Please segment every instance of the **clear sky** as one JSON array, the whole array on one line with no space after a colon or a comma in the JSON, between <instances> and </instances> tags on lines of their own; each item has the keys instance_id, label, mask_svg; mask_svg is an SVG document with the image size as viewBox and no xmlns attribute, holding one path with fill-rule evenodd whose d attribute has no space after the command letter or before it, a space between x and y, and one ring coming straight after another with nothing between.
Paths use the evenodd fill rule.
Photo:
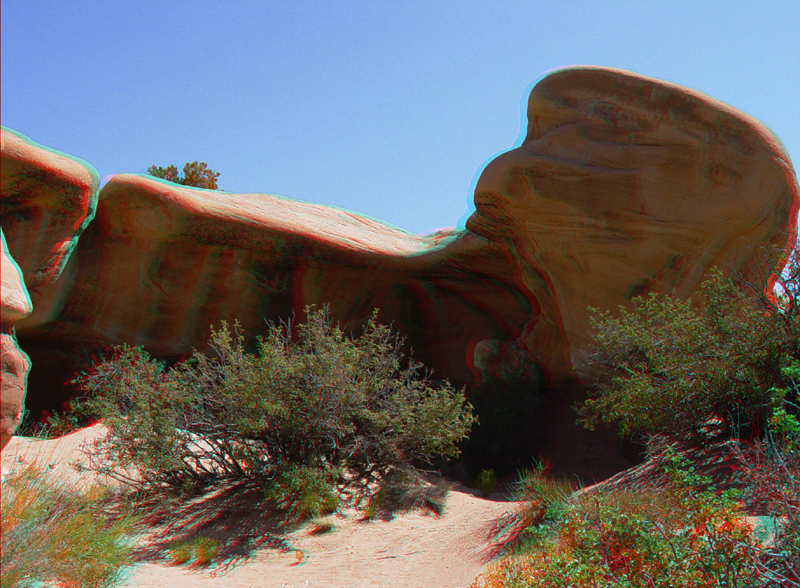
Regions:
<instances>
[{"instance_id":1,"label":"clear sky","mask_svg":"<svg viewBox=\"0 0 800 588\"><path fill-rule=\"evenodd\" d=\"M353 209L417 233L455 225L468 209L476 172L494 155L513 146L521 130L520 110L526 88L547 70L579 64L620 67L702 91L760 119L778 135L797 165L800 160L800 0L529 1L407 0L247 1L1 0L1 122L33 140L89 161L104 179L115 173L143 172L152 164L166 166L200 159L220 173L219 186L229 192L266 192Z\"/></svg>"}]
</instances>

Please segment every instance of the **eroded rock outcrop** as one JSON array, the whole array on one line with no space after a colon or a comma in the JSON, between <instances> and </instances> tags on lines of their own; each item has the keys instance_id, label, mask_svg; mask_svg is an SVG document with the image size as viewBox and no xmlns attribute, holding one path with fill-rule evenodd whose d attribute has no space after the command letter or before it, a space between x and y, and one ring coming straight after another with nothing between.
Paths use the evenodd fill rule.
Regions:
<instances>
[{"instance_id":1,"label":"eroded rock outcrop","mask_svg":"<svg viewBox=\"0 0 800 588\"><path fill-rule=\"evenodd\" d=\"M72 285L57 318L31 316L17 326L20 338L35 365L39 359L53 365L79 341L111 345L122 343L145 346L150 352L163 357L181 357L204 345L211 325L238 320L249 338L266 333L267 321L302 315L305 306L329 304L333 317L347 330L359 329L377 307L383 322L391 322L403 333L416 358L435 370L436 375L462 384L473 380L472 349L479 341L514 341L531 316L530 302L517 285L510 258L500 246L462 230L445 231L427 236L414 235L364 217L324 206L263 194L231 194L179 186L147 176L116 175L102 188L96 217L78 243Z\"/></svg>"},{"instance_id":2,"label":"eroded rock outcrop","mask_svg":"<svg viewBox=\"0 0 800 588\"><path fill-rule=\"evenodd\" d=\"M713 266L755 284L764 284L787 241L795 236L798 207L798 183L788 156L773 134L753 118L695 91L623 71L604 68L576 67L550 73L534 86L529 99L527 135L521 146L498 156L483 171L475 190L476 210L467 223L468 230L505 245L516 259L522 283L537 299L542 312L530 322L520 343L553 377L588 376L586 353L590 330L588 306L607 311L649 292L674 292L686 298L696 291Z\"/></svg>"},{"instance_id":3,"label":"eroded rock outcrop","mask_svg":"<svg viewBox=\"0 0 800 588\"><path fill-rule=\"evenodd\" d=\"M0 448L4 447L20 421L26 389L26 380L30 364L27 356L18 346L14 330L20 322L32 317L39 321L51 320L58 314L71 284L71 274L65 269L80 235L94 214L98 181L97 172L85 162L37 144L17 133L4 128L0 132L1 151L0 186L2 209L2 301L0 312L0 362L2 366L2 382L0 386Z\"/></svg>"},{"instance_id":4,"label":"eroded rock outcrop","mask_svg":"<svg viewBox=\"0 0 800 588\"><path fill-rule=\"evenodd\" d=\"M587 306L612 310L639 294L673 290L690 297L713 266L756 283L767 278L781 249L795 235L799 187L788 157L772 134L752 118L694 91L630 73L602 68L572 68L548 74L534 88L529 99L527 136L522 145L498 156L483 171L475 192L476 210L463 230L449 230L426 236L413 235L353 213L265 194L234 194L188 188L141 175L116 175L101 189L96 217L80 235L92 215L94 177L72 159L53 160L52 155L13 134L8 168L3 143L3 229L31 296L33 313L14 318L20 342L34 364L29 383L51 395L76 367L70 356L81 343L144 345L152 354L175 359L203 346L213 323L238 320L251 338L266 331L266 321L301 315L306 304L327 304L345 330L358 330L375 308L407 338L416 358L459 385L486 374L533 377L543 370L552 394L564 397L549 404L547 444L562 443L562 456L608 456L608 449L593 445L588 433L576 433L569 392L591 373L585 360L589 329Z\"/></svg>"},{"instance_id":5,"label":"eroded rock outcrop","mask_svg":"<svg viewBox=\"0 0 800 588\"><path fill-rule=\"evenodd\" d=\"M14 331L14 324L29 314L31 310L30 300L19 267L8 252L4 235L0 228L0 291L2 295L0 302L0 450L7 445L20 422L25 398L27 377L30 366L29 359L19 347Z\"/></svg>"}]
</instances>

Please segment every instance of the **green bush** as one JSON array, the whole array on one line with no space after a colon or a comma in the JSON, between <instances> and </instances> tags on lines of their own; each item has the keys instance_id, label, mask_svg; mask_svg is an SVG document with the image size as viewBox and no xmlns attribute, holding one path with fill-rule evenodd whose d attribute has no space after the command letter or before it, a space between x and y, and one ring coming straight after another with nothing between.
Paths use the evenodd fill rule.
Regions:
<instances>
[{"instance_id":1,"label":"green bush","mask_svg":"<svg viewBox=\"0 0 800 588\"><path fill-rule=\"evenodd\" d=\"M598 363L606 369L591 396L578 410L587 426L591 428L599 421L617 422L623 433L642 432L684 435L695 438L716 423L721 432L729 436L751 436L765 430L765 424L775 410L785 406L786 391L781 389L783 368L800 355L797 314L779 309L761 297L746 292L717 272L703 284L699 304L681 300L673 295L654 295L634 299L632 313L620 307L619 318L597 311L593 320Z\"/></svg>"},{"instance_id":2,"label":"green bush","mask_svg":"<svg viewBox=\"0 0 800 588\"><path fill-rule=\"evenodd\" d=\"M529 504L522 509L524 526L519 536L515 536L508 554L489 568L480 585L488 588L633 587L694 588L702 586L749 586L757 577L753 565L752 550L759 545L734 496L695 486L698 481L687 468L687 464L676 454L671 472L672 483L667 488L644 488L632 491L566 493L567 487L549 484L536 469L526 472L520 482L531 491Z\"/></svg>"},{"instance_id":3,"label":"green bush","mask_svg":"<svg viewBox=\"0 0 800 588\"><path fill-rule=\"evenodd\" d=\"M0 526L2 533L0 540L0 584L3 588L39 586L44 582L57 582L61 585L91 588L117 585L125 568L134 564L132 537L136 531L141 518L131 510L127 509L108 492L97 488L84 493L48 480L40 470L30 467L21 472L11 474L2 481Z\"/></svg>"},{"instance_id":4,"label":"green bush","mask_svg":"<svg viewBox=\"0 0 800 588\"><path fill-rule=\"evenodd\" d=\"M268 336L258 340L256 354L246 352L238 325L211 330L211 355L199 353L169 369L140 348L120 347L110 359L99 363L76 380L87 395L82 408L104 419L111 433L94 451L107 459L100 471L124 480L143 492L187 492L224 480L256 483L291 516L313 516L338 509L340 495L359 506L379 492L395 498L389 503L410 508L442 499L442 490L425 484L413 463L429 462L436 456L452 457L458 454L457 442L466 436L474 420L463 394L448 384L434 387L419 363L403 361L402 340L378 322L376 310L360 337L349 337L333 324L327 310L307 310L308 322L297 326L294 338L291 325L271 325Z\"/></svg>"},{"instance_id":5,"label":"green bush","mask_svg":"<svg viewBox=\"0 0 800 588\"><path fill-rule=\"evenodd\" d=\"M668 486L569 494L554 490L539 465L523 473L517 486L525 505L520 512L501 520L495 530L503 534L507 555L490 567L479 585L488 588L623 587L800 586L800 431L798 397L800 390L800 270L795 263L781 278L778 301L742 290L716 272L703 286L700 299L693 303L668 295L633 299L634 311L620 310L619 319L597 311L594 321L598 363L607 368L587 402L577 408L589 428L601 421L619 423L622 433L647 432L649 453L665 452ZM743 494L716 491L674 447L705 440L710 435L747 438L738 457L746 484ZM746 520L740 497L766 510L770 536L758 533Z\"/></svg>"}]
</instances>

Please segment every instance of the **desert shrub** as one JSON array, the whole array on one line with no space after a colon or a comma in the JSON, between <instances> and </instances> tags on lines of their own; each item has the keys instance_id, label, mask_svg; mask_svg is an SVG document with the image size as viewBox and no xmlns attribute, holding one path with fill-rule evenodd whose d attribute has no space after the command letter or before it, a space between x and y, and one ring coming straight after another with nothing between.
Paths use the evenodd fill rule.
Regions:
<instances>
[{"instance_id":1,"label":"desert shrub","mask_svg":"<svg viewBox=\"0 0 800 588\"><path fill-rule=\"evenodd\" d=\"M296 337L290 324L271 325L267 336L258 340L257 353L246 352L238 325L211 330L209 356L198 352L169 369L140 348L120 347L110 359L97 364L77 379L87 396L83 407L103 418L111 434L94 448L97 455L107 458L100 471L124 480L143 492L188 492L225 479L258 484L290 516L312 516L337 509L342 495L358 505L376 494L415 496L411 504L399 499L391 503L414 507L442 498L440 489L424 484L414 463L429 462L435 456L456 456L457 442L465 437L473 422L470 404L448 382L436 387L418 363L403 360L402 340L373 316L359 337L348 337L333 323L327 311L308 309L306 323L296 326Z\"/></svg>"},{"instance_id":2,"label":"desert shrub","mask_svg":"<svg viewBox=\"0 0 800 588\"><path fill-rule=\"evenodd\" d=\"M532 500L522 540L515 541L509 554L488 568L481 585L478 581L472 586L548 588L564 587L652 587L749 586L756 579L750 549L758 544L752 529L747 523L733 493L717 493L707 488L708 480L698 480L676 453L676 465L672 471L671 484L665 488L646 488L633 491L589 491L567 495L549 490L552 499ZM536 487L543 488L541 476L534 471L526 477Z\"/></svg>"},{"instance_id":3,"label":"desert shrub","mask_svg":"<svg viewBox=\"0 0 800 588\"><path fill-rule=\"evenodd\" d=\"M757 440L749 453L742 452L739 457L749 482L745 490L746 497L751 503L759 505L764 509L768 523L766 527L770 534L768 544L754 546L751 551L754 566L760 577L775 585L800 588L800 498L800 426L796 416L782 407L774 411L763 440ZM789 390L785 389L781 393L797 392L800 381L800 362L794 361L782 371Z\"/></svg>"},{"instance_id":4,"label":"desert shrub","mask_svg":"<svg viewBox=\"0 0 800 588\"><path fill-rule=\"evenodd\" d=\"M607 312L596 311L593 321L598 363L606 369L589 399L577 409L590 429L599 421L619 423L622 433L641 431L697 438L711 424L718 422L721 433L732 437L760 435L776 409L790 408L781 370L800 354L797 312L776 307L766 298L747 292L716 271L703 285L698 304L682 300L673 295L652 295L633 299L633 312L620 307L618 319Z\"/></svg>"},{"instance_id":5,"label":"desert shrub","mask_svg":"<svg viewBox=\"0 0 800 588\"><path fill-rule=\"evenodd\" d=\"M497 481L495 473L493 469L481 469L478 473L476 480L477 487L481 492L484 497L488 497L495 489Z\"/></svg>"},{"instance_id":6,"label":"desert shrub","mask_svg":"<svg viewBox=\"0 0 800 588\"><path fill-rule=\"evenodd\" d=\"M134 564L132 536L136 531L140 517L131 510L127 510L106 491L97 488L85 493L48 480L39 469L30 467L20 472L8 475L2 482L0 526L2 533L0 540L0 584L3 588L37 586L45 582L90 588L116 585L127 567Z\"/></svg>"},{"instance_id":7,"label":"desert shrub","mask_svg":"<svg viewBox=\"0 0 800 588\"><path fill-rule=\"evenodd\" d=\"M531 471L525 477L534 483L532 497L512 522L518 526L506 537L509 554L489 569L479 585L511 587L602 586L800 586L800 533L798 527L800 480L800 428L797 397L800 390L800 346L797 297L798 272L781 281L782 291L777 301L740 289L716 272L703 286L701 298L695 303L667 295L634 299L634 311L620 310L619 319L597 311L594 322L599 361L607 370L588 401L578 409L589 428L601 421L618 422L623 433L652 432L648 446L653 453L656 439L667 443L661 448L670 464L667 487L582 492L562 501L539 500L535 489L541 478ZM747 437L754 450L739 455L749 482L742 494L718 492L681 457L680 448L706 439L710 434ZM765 507L770 533L758 532L748 523L741 498Z\"/></svg>"},{"instance_id":8,"label":"desert shrub","mask_svg":"<svg viewBox=\"0 0 800 588\"><path fill-rule=\"evenodd\" d=\"M716 272L704 285L696 304L669 295L635 299L632 313L620 308L620 318L597 312L594 323L599 360L607 369L590 399L578 409L589 428L599 421L618 422L623 433L642 431L659 434L652 438L678 440L681 444L703 442L711 434L748 440L739 458L748 480L744 492L747 503L761 509L771 526L770 539L748 540L741 536L735 545L729 545L731 554L736 554L736 563L724 558L722 554L706 554L733 569L743 561L754 585L800 586L800 532L797 496L800 491L800 431L798 397L800 388L800 308L797 297L800 290L800 275L797 264L792 262L778 279L777 297L760 295L751 288L740 288ZM703 513L732 512L729 504L723 507L711 500L708 493L698 493L694 503L681 502ZM736 522L728 519L722 527L726 532L736 528ZM718 540L720 527L717 535L709 534L706 543Z\"/></svg>"},{"instance_id":9,"label":"desert shrub","mask_svg":"<svg viewBox=\"0 0 800 588\"><path fill-rule=\"evenodd\" d=\"M798 524L800 484L800 424L797 417L800 386L800 308L800 273L795 249L793 261L777 280L780 287L777 298L741 288L714 271L695 301L685 301L668 294L634 299L632 312L621 308L617 319L608 312L594 311L596 360L605 369L587 401L576 408L589 428L601 421L618 423L623 434L650 432L648 448L652 455L658 439L669 464L667 486L579 492L562 501L539 498L542 478L535 469L526 473L531 496L517 515L502 522L507 555L494 564L475 586L508 587L599 587L800 586L800 554ZM718 492L681 456L680 447L706 440L710 434L746 438L756 450L739 456L749 481L743 493ZM741 498L765 506L772 533L758 533L747 521Z\"/></svg>"}]
</instances>

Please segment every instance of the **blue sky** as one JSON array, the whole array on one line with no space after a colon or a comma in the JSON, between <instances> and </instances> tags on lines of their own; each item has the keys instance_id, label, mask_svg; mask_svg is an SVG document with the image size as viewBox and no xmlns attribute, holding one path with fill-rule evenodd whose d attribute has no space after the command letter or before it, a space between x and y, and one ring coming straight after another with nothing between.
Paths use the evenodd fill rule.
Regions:
<instances>
[{"instance_id":1,"label":"blue sky","mask_svg":"<svg viewBox=\"0 0 800 588\"><path fill-rule=\"evenodd\" d=\"M476 173L487 160L516 143L521 128L520 109L526 88L547 71L567 65L584 64L619 67L700 90L758 118L778 134L797 166L800 150L800 1L540 1L536 2L404 1L159 1L3 0L0 4L1 82L0 121L35 141L89 161L104 179L115 173L142 172L151 164L166 165L201 160L220 173L220 187L231 192L265 192L352 209L417 233L454 225L467 212Z\"/></svg>"}]
</instances>

